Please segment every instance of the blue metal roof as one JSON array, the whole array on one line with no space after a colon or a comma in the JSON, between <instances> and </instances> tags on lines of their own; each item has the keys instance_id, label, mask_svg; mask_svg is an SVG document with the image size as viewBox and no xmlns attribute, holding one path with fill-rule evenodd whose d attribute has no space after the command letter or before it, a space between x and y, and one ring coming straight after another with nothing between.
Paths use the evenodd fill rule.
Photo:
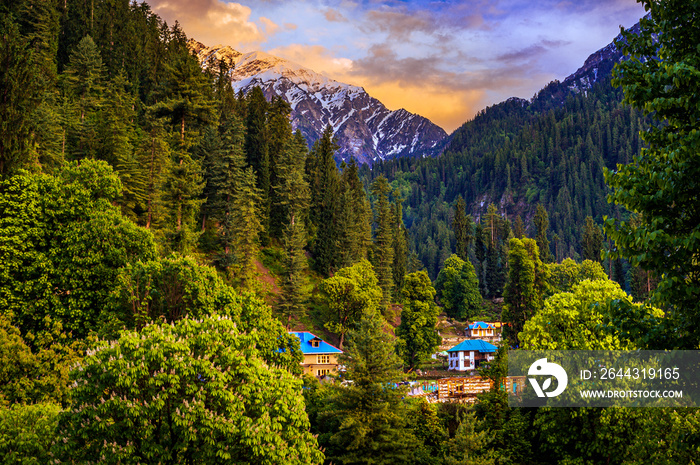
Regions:
<instances>
[{"instance_id":1,"label":"blue metal roof","mask_svg":"<svg viewBox=\"0 0 700 465\"><path fill-rule=\"evenodd\" d=\"M300 347L303 354L331 354L335 353L338 354L343 352L339 349L324 341L319 338L319 347L313 347L310 341L318 337L309 332L289 332L300 339Z\"/></svg>"},{"instance_id":2,"label":"blue metal roof","mask_svg":"<svg viewBox=\"0 0 700 465\"><path fill-rule=\"evenodd\" d=\"M471 351L476 351L484 353L489 353L497 351L497 347L489 343L482 340L476 339L478 340L466 340L448 350L448 352Z\"/></svg>"},{"instance_id":3,"label":"blue metal roof","mask_svg":"<svg viewBox=\"0 0 700 465\"><path fill-rule=\"evenodd\" d=\"M487 323L483 322L476 322L468 326L470 330L471 329L488 329L489 327L489 325Z\"/></svg>"}]
</instances>

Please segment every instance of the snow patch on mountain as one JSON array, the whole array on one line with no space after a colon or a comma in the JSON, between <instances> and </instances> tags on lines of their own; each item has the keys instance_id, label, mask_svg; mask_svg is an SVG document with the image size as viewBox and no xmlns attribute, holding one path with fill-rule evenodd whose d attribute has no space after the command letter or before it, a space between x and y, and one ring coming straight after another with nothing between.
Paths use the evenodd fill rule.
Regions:
<instances>
[{"instance_id":1,"label":"snow patch on mountain","mask_svg":"<svg viewBox=\"0 0 700 465\"><path fill-rule=\"evenodd\" d=\"M292 127L301 131L309 144L319 139L325 127L330 124L340 147L336 157L337 162L353 157L360 163L371 164L375 161L398 157L421 157L438 155L444 146L446 134L444 130L425 118L402 109L391 111L361 87L339 82L293 62L262 52L241 53L227 46L207 47L191 39L189 45L204 67L221 60L226 60L233 65L230 75L234 90L246 92L258 85L268 99L281 95L291 105Z\"/></svg>"}]
</instances>

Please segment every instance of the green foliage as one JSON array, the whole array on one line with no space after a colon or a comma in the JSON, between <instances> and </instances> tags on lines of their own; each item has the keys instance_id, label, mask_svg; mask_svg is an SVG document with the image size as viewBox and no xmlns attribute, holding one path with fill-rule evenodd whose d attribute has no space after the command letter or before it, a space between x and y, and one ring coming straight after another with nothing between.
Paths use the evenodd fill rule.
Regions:
<instances>
[{"instance_id":1,"label":"green foliage","mask_svg":"<svg viewBox=\"0 0 700 465\"><path fill-rule=\"evenodd\" d=\"M570 292L575 284L587 279L592 281L597 280L607 280L607 275L601 264L597 261L585 260L581 263L577 263L573 260L568 258L559 263L552 263L547 265L549 276L549 281L552 293L561 292Z\"/></svg>"},{"instance_id":2,"label":"green foliage","mask_svg":"<svg viewBox=\"0 0 700 465\"><path fill-rule=\"evenodd\" d=\"M334 155L338 148L333 133L333 128L329 125L325 128L321 139L315 142L307 159L305 168L311 193L312 209L310 213L310 218L315 236L312 242L312 250L314 254L314 268L325 276L329 275L331 271L339 266L340 260L340 253L338 249L338 244L341 233L338 228L341 212L340 208L341 204L338 200L341 194L340 181L340 175L334 160Z\"/></svg>"},{"instance_id":3,"label":"green foliage","mask_svg":"<svg viewBox=\"0 0 700 465\"><path fill-rule=\"evenodd\" d=\"M468 218L466 214L466 204L461 196L458 196L455 206L454 218L452 225L454 231L456 244L456 254L463 260L468 260L469 248L470 242L473 238L471 218Z\"/></svg>"},{"instance_id":4,"label":"green foliage","mask_svg":"<svg viewBox=\"0 0 700 465\"><path fill-rule=\"evenodd\" d=\"M426 271L419 271L406 275L402 291L403 305L400 324L396 330L397 340L396 344L398 353L402 358L405 366L411 369L418 367L422 361L435 352L442 340L436 329L439 311L434 301L436 292L431 283Z\"/></svg>"},{"instance_id":5,"label":"green foliage","mask_svg":"<svg viewBox=\"0 0 700 465\"><path fill-rule=\"evenodd\" d=\"M552 261L552 257L549 245L549 241L547 236L549 225L549 221L547 212L541 204L538 204L536 213L534 218L534 222L536 230L536 241L538 249L541 251L541 255L543 262L547 263Z\"/></svg>"},{"instance_id":6,"label":"green foliage","mask_svg":"<svg viewBox=\"0 0 700 465\"><path fill-rule=\"evenodd\" d=\"M121 270L110 302L109 320L102 322L102 334L110 338L115 336L115 330L121 328L131 329L140 328L155 321L177 321L187 317L196 319L215 314L231 318L241 331L258 333L257 354L271 364L283 367L292 372L299 372L300 357L298 352L291 349L294 345L294 336L288 335L281 324L271 316L270 309L255 295L247 293L239 294L224 282L211 267L199 265L191 258L174 255L169 257L147 262L137 262ZM285 351L278 350L286 347Z\"/></svg>"},{"instance_id":7,"label":"green foliage","mask_svg":"<svg viewBox=\"0 0 700 465\"><path fill-rule=\"evenodd\" d=\"M401 361L396 354L393 339L383 330L384 320L376 310L365 313L355 328L350 333L346 350L339 359L347 368L346 376L354 382L350 386L339 388L329 410L339 421L338 431L328 439L335 452L329 454L329 459L338 464L359 464L368 463L385 464L406 463L411 461L413 450L418 447L418 442L408 426L408 420L402 400L403 390L394 387L388 382L397 380L401 375Z\"/></svg>"},{"instance_id":8,"label":"green foliage","mask_svg":"<svg viewBox=\"0 0 700 465\"><path fill-rule=\"evenodd\" d=\"M502 321L510 323L506 328L506 336L511 339L511 345L520 346L520 333L528 320L542 308L548 277L547 269L540 259L537 244L533 239L522 239L512 238L510 242L510 247L508 263L508 280L506 284L504 295L504 309L502 315Z\"/></svg>"},{"instance_id":9,"label":"green foliage","mask_svg":"<svg viewBox=\"0 0 700 465\"><path fill-rule=\"evenodd\" d=\"M55 320L61 323L64 330L80 338L97 328L104 303L115 284L119 268L138 259L150 260L156 255L152 235L122 217L118 208L110 204L120 193L120 182L106 163L86 160L79 164L69 164L56 176L20 174L0 183L0 248L2 255L0 262L0 306L4 315L25 334L32 333L36 335L47 329L46 322Z\"/></svg>"},{"instance_id":10,"label":"green foliage","mask_svg":"<svg viewBox=\"0 0 700 465\"><path fill-rule=\"evenodd\" d=\"M6 465L41 465L49 463L54 459L51 453L52 444L58 440L57 427L61 409L59 405L48 403L41 403L33 405L17 404L7 407L0 406L0 462Z\"/></svg>"},{"instance_id":11,"label":"green foliage","mask_svg":"<svg viewBox=\"0 0 700 465\"><path fill-rule=\"evenodd\" d=\"M186 318L177 322L150 324L138 332L125 332L114 343L103 342L88 354L81 367L74 371L73 408L61 414L59 434L67 440L58 443L59 457L67 463L81 463L99 458L100 463L191 463L252 462L264 464L301 464L322 462L323 456L310 432L301 392L301 381L282 368L267 364L257 347L262 333L240 329L234 320L213 314L200 320Z\"/></svg>"},{"instance_id":12,"label":"green foliage","mask_svg":"<svg viewBox=\"0 0 700 465\"><path fill-rule=\"evenodd\" d=\"M700 455L700 410L693 408L689 409L645 409L644 418L637 422L638 427L631 436L631 442L623 464L628 465L638 465L650 463L662 465L678 465L694 463Z\"/></svg>"},{"instance_id":13,"label":"green foliage","mask_svg":"<svg viewBox=\"0 0 700 465\"><path fill-rule=\"evenodd\" d=\"M307 240L307 234L304 219L308 214L310 198L309 186L304 177L304 172L306 153L306 145L298 132L295 137L289 139L282 154L278 156L279 161L276 171L276 176L279 182L275 189L277 201L277 209L284 217L285 228L283 234L283 242L285 250L285 267L282 284L282 292L278 308L287 319L288 328L293 314L300 317L305 314L304 302L306 298L303 288L305 284L305 272L307 268L307 263L304 250Z\"/></svg>"},{"instance_id":14,"label":"green foliage","mask_svg":"<svg viewBox=\"0 0 700 465\"><path fill-rule=\"evenodd\" d=\"M552 463L566 464L597 463L622 463L632 453L631 444L641 425L648 416L648 411L653 409L621 408L539 408L535 416L534 427L539 432L540 454L551 459ZM644 463L657 463L651 460Z\"/></svg>"},{"instance_id":15,"label":"green foliage","mask_svg":"<svg viewBox=\"0 0 700 465\"><path fill-rule=\"evenodd\" d=\"M590 216L586 218L586 223L583 234L581 243L582 255L583 259L599 262L601 261L601 255L603 243L603 233Z\"/></svg>"},{"instance_id":16,"label":"green foliage","mask_svg":"<svg viewBox=\"0 0 700 465\"><path fill-rule=\"evenodd\" d=\"M375 241L373 255L375 268L381 289L383 294L382 303L384 307L388 306L390 302L394 282L393 273L394 251L393 245L394 239L394 232L391 206L389 202L390 187L386 178L381 176L374 180L372 187L372 193L376 200L374 208Z\"/></svg>"},{"instance_id":17,"label":"green foliage","mask_svg":"<svg viewBox=\"0 0 700 465\"><path fill-rule=\"evenodd\" d=\"M628 259L633 266L658 272L660 280L654 296L661 305L675 307L672 317L677 320L677 347L697 348L700 342L700 329L696 323L700 314L700 261L700 223L697 216L697 198L700 191L700 167L697 162L697 154L700 147L700 93L698 87L700 73L698 65L700 35L695 18L700 11L698 3L673 1L656 2L641 1L651 17L640 20L640 33L625 32L621 50L631 58L617 65L614 83L624 89L626 102L650 115L659 122L641 132L645 145L634 158L633 162L606 173L606 180L613 190L609 200L641 215L637 224L612 218L606 220L606 231L616 243L620 254Z\"/></svg>"},{"instance_id":18,"label":"green foliage","mask_svg":"<svg viewBox=\"0 0 700 465\"><path fill-rule=\"evenodd\" d=\"M17 328L9 324L4 318L0 317L0 405L5 401L13 403L53 402L66 405L69 399L69 367L80 359L78 342L70 340L61 330L60 323L54 323L50 331L43 334L41 338L32 338L34 351L26 344Z\"/></svg>"},{"instance_id":19,"label":"green foliage","mask_svg":"<svg viewBox=\"0 0 700 465\"><path fill-rule=\"evenodd\" d=\"M342 350L346 333L354 327L355 323L361 319L364 314L375 311L379 308L382 297L382 291L378 284L377 278L371 264L365 259L353 265L339 270L333 277L325 279L319 286L320 298L325 308L325 327L340 336L339 346Z\"/></svg>"},{"instance_id":20,"label":"green foliage","mask_svg":"<svg viewBox=\"0 0 700 465\"><path fill-rule=\"evenodd\" d=\"M585 280L573 286L571 291L554 294L545 301L544 308L526 323L520 337L524 348L531 349L585 350L627 350L636 348L632 343L609 331L604 327L606 302L617 299L629 301L629 296L613 281L600 279L595 281ZM663 315L658 309L644 308L643 314L658 318Z\"/></svg>"},{"instance_id":21,"label":"green foliage","mask_svg":"<svg viewBox=\"0 0 700 465\"><path fill-rule=\"evenodd\" d=\"M0 25L0 81L3 97L0 101L0 176L4 176L20 168L27 167L30 163L31 134L35 129L32 112L41 100L41 85L40 70L36 67L30 41L21 35L19 28L12 20L11 16L3 14Z\"/></svg>"},{"instance_id":22,"label":"green foliage","mask_svg":"<svg viewBox=\"0 0 700 465\"><path fill-rule=\"evenodd\" d=\"M445 262L444 267L438 276L435 287L440 301L444 307L446 312L449 316L463 320L467 320L478 314L481 309L482 299L479 290L478 282L474 268L468 260L464 261L456 255L452 255Z\"/></svg>"}]
</instances>

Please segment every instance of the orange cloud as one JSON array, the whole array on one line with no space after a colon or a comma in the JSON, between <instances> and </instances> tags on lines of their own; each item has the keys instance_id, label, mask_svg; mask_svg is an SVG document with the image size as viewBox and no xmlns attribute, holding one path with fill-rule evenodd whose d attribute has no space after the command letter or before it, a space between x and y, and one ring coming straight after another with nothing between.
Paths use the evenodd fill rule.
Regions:
<instances>
[{"instance_id":1,"label":"orange cloud","mask_svg":"<svg viewBox=\"0 0 700 465\"><path fill-rule=\"evenodd\" d=\"M401 79L394 77L379 80L371 71L366 73L351 59L334 57L334 52L320 45L309 46L297 44L268 50L270 54L293 61L338 81L363 87L372 97L376 98L392 110L402 108L425 117L449 132L453 131L486 105L486 91L478 88L470 89L463 86L444 86L439 82L429 82L422 80Z\"/></svg>"},{"instance_id":2,"label":"orange cloud","mask_svg":"<svg viewBox=\"0 0 700 465\"><path fill-rule=\"evenodd\" d=\"M154 12L171 24L178 20L188 36L208 45L223 44L235 47L249 46L254 47L265 41L267 36L271 35L277 30L278 26L267 18L261 18L265 31L263 32L254 22L250 21L251 9L243 5L235 3L228 3L218 0L192 0L185 2L174 0L150 0L149 2Z\"/></svg>"}]
</instances>

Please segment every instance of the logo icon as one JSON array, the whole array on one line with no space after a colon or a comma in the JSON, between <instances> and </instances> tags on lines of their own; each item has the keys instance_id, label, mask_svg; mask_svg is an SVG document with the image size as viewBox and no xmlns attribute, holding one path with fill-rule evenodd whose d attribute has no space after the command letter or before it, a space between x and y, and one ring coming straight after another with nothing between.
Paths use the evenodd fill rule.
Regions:
<instances>
[{"instance_id":1,"label":"logo icon","mask_svg":"<svg viewBox=\"0 0 700 465\"><path fill-rule=\"evenodd\" d=\"M568 376L565 370L558 364L551 362L547 362L546 357L535 361L530 367L528 371L528 376L544 375L550 377L545 380L541 387L535 378L528 378L538 397L555 397L561 394L565 389L568 383ZM557 386L555 390L547 392L552 383L552 376L557 380Z\"/></svg>"}]
</instances>

